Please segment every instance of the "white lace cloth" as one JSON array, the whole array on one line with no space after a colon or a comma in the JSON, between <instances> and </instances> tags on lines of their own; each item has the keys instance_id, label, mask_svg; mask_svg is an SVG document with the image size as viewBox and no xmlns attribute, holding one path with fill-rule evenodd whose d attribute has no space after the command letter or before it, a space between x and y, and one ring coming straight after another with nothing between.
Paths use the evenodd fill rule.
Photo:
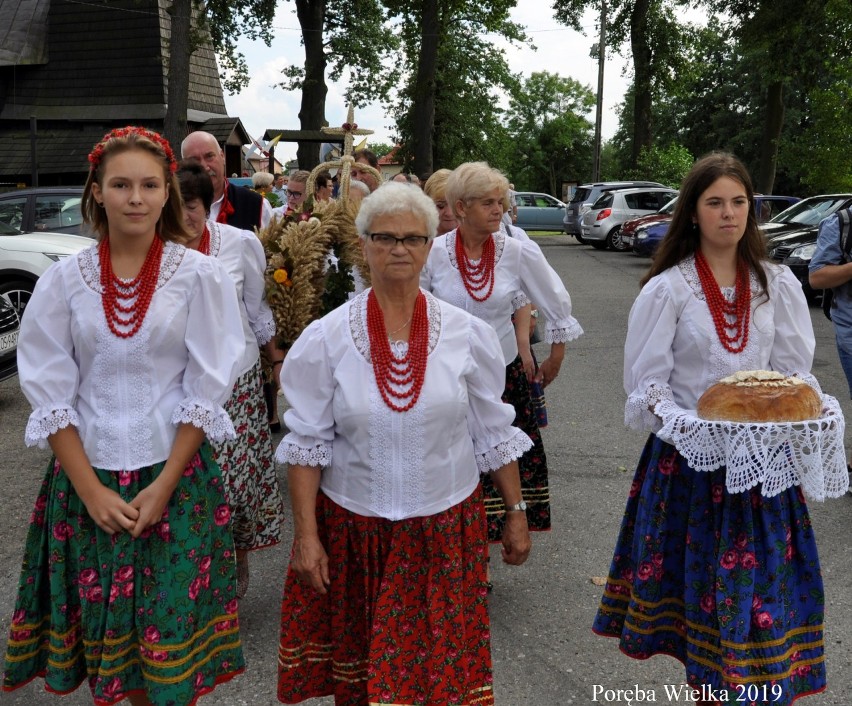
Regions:
<instances>
[{"instance_id":1,"label":"white lace cloth","mask_svg":"<svg viewBox=\"0 0 852 706\"><path fill-rule=\"evenodd\" d=\"M842 496L849 486L844 447L845 421L838 402L831 396L822 394L823 408L821 417L816 420L792 423L744 423L709 421L697 417L695 411L683 409L669 399L663 399L656 405L656 413L664 422L656 436L674 445L692 468L698 471L710 471L726 466L726 487L730 493L739 493L761 484L761 494L770 497L799 484L807 496L815 500Z\"/></svg>"}]
</instances>

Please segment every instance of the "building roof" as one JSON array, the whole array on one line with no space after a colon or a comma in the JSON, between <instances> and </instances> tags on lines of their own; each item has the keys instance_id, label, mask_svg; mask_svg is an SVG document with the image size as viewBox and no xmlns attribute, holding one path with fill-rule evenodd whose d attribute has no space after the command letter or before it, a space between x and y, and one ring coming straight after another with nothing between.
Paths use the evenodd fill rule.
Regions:
<instances>
[{"instance_id":1,"label":"building roof","mask_svg":"<svg viewBox=\"0 0 852 706\"><path fill-rule=\"evenodd\" d=\"M197 129L205 131L213 135L220 144L236 144L243 145L251 143L251 138L242 124L240 119L226 116L207 119Z\"/></svg>"},{"instance_id":2,"label":"building roof","mask_svg":"<svg viewBox=\"0 0 852 706\"><path fill-rule=\"evenodd\" d=\"M47 63L47 22L50 0L0 0L0 66L17 66Z\"/></svg>"},{"instance_id":3,"label":"building roof","mask_svg":"<svg viewBox=\"0 0 852 706\"><path fill-rule=\"evenodd\" d=\"M308 142L331 143L343 143L343 137L338 137L324 133L320 130L295 130L273 129L267 129L263 135L264 141L268 141L280 135L279 142L297 142L301 141Z\"/></svg>"},{"instance_id":4,"label":"building roof","mask_svg":"<svg viewBox=\"0 0 852 706\"><path fill-rule=\"evenodd\" d=\"M0 81L7 75L6 96L0 96L0 119L29 119L30 115L42 119L73 120L122 120L129 121L162 120L165 113L168 80L167 73L170 24L167 12L169 0L112 0L108 3L82 3L71 0L50 0L46 36L48 62L29 66L0 64ZM214 55L209 46L194 53L190 65L190 88L188 108L203 119L227 113ZM9 18L11 24L7 33L16 37L31 28L44 33L44 26L20 10ZM20 6L42 11L45 0L20 0ZM16 4L15 0L3 0L2 7Z\"/></svg>"}]
</instances>

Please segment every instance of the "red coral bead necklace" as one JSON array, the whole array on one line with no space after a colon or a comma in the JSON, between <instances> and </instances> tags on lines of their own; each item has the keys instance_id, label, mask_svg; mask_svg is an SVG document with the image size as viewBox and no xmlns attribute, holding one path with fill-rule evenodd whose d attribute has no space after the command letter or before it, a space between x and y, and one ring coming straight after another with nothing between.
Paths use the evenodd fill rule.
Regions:
<instances>
[{"instance_id":1,"label":"red coral bead necklace","mask_svg":"<svg viewBox=\"0 0 852 706\"><path fill-rule=\"evenodd\" d=\"M702 252L698 249L695 254L695 263L699 278L718 337L724 348L732 353L741 353L748 343L751 306L751 296L748 265L740 259L737 266L734 301L728 301L724 296Z\"/></svg>"},{"instance_id":2,"label":"red coral bead necklace","mask_svg":"<svg viewBox=\"0 0 852 706\"><path fill-rule=\"evenodd\" d=\"M204 231L196 245L191 245L190 247L205 255L210 255L210 242L211 236L209 228L205 223Z\"/></svg>"},{"instance_id":3,"label":"red coral bead necklace","mask_svg":"<svg viewBox=\"0 0 852 706\"><path fill-rule=\"evenodd\" d=\"M492 294L494 285L495 249L493 235L489 234L488 238L482 243L482 253L479 262L475 264L466 254L462 240L461 227L456 230L455 245L456 258L463 283L468 293L475 301L482 302L486 301ZM483 294L482 292L487 286L487 291Z\"/></svg>"},{"instance_id":4,"label":"red coral bead necklace","mask_svg":"<svg viewBox=\"0 0 852 706\"><path fill-rule=\"evenodd\" d=\"M157 284L164 245L162 239L155 235L140 271L134 279L127 281L115 276L111 262L109 237L103 237L98 248L100 271L100 280L102 288L102 304L108 325L113 334L121 338L129 338L136 334L141 327L150 305Z\"/></svg>"},{"instance_id":5,"label":"red coral bead necklace","mask_svg":"<svg viewBox=\"0 0 852 706\"><path fill-rule=\"evenodd\" d=\"M383 314L373 291L369 291L367 302L367 325L373 369L380 393L386 405L393 410L399 412L409 411L417 402L423 386L428 355L429 328L426 307L426 299L423 292L419 292L416 300L412 317L407 352L401 359L394 356L391 349Z\"/></svg>"}]
</instances>

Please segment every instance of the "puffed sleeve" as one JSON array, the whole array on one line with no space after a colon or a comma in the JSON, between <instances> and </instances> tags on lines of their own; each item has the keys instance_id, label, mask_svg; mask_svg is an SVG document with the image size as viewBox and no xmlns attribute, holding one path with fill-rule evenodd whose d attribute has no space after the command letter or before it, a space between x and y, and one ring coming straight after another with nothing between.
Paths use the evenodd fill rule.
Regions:
<instances>
[{"instance_id":1,"label":"puffed sleeve","mask_svg":"<svg viewBox=\"0 0 852 706\"><path fill-rule=\"evenodd\" d=\"M816 382L811 375L815 346L815 340L809 308L801 285L789 268L783 265L770 285L770 296L774 304L774 316L775 334L770 355L770 368L785 375L798 375L812 384Z\"/></svg>"},{"instance_id":2,"label":"puffed sleeve","mask_svg":"<svg viewBox=\"0 0 852 706\"><path fill-rule=\"evenodd\" d=\"M471 325L468 343L473 364L472 370L467 376L469 405L468 416L468 427L472 437L477 464L481 473L497 470L509 462L518 458L532 446L532 441L524 432L512 425L515 414L513 407L502 402L501 397L505 384L505 364L496 331L482 320L471 317Z\"/></svg>"},{"instance_id":3,"label":"puffed sleeve","mask_svg":"<svg viewBox=\"0 0 852 706\"><path fill-rule=\"evenodd\" d=\"M276 330L273 314L265 298L265 283L266 257L260 240L252 233L242 232L244 278L243 285L243 301L247 314L249 325L255 336L258 346L264 345L274 337Z\"/></svg>"},{"instance_id":4,"label":"puffed sleeve","mask_svg":"<svg viewBox=\"0 0 852 706\"><path fill-rule=\"evenodd\" d=\"M284 420L289 432L281 441L276 451L276 460L280 463L287 463L308 466L323 467L331 464L334 434L333 400L334 392L334 382L322 321L318 320L311 323L299 337L288 352L283 364L281 374L282 388L290 407L284 414Z\"/></svg>"},{"instance_id":5,"label":"puffed sleeve","mask_svg":"<svg viewBox=\"0 0 852 706\"><path fill-rule=\"evenodd\" d=\"M26 315L22 320L17 353L18 374L22 390L33 408L25 430L25 445L46 448L48 437L63 428L70 426L80 427L80 419L74 407L79 387L79 369L75 358L71 330L70 298L66 289L61 264L51 266L39 279L32 296L27 305Z\"/></svg>"},{"instance_id":6,"label":"puffed sleeve","mask_svg":"<svg viewBox=\"0 0 852 706\"><path fill-rule=\"evenodd\" d=\"M198 255L196 279L188 300L187 324L185 338L188 360L183 379L184 398L175 410L171 420L173 424L191 424L202 429L212 442L236 438L234 426L223 406L230 396L239 371L238 366L245 347L240 311L235 285L221 264L214 258Z\"/></svg>"},{"instance_id":7,"label":"puffed sleeve","mask_svg":"<svg viewBox=\"0 0 852 706\"><path fill-rule=\"evenodd\" d=\"M552 268L538 245L532 240L520 241L522 248L520 265L521 289L546 317L544 341L548 343L562 343L576 339L584 333L580 324L572 315L572 305L570 296L557 273Z\"/></svg>"},{"instance_id":8,"label":"puffed sleeve","mask_svg":"<svg viewBox=\"0 0 852 706\"><path fill-rule=\"evenodd\" d=\"M662 400L672 400L672 394L668 383L673 366L673 354L672 349L677 323L677 309L665 280L660 277L655 277L645 285L632 306L629 317L624 357L624 387L628 397L625 409L625 424L632 429L658 431L661 426L660 419L649 410Z\"/></svg>"}]
</instances>

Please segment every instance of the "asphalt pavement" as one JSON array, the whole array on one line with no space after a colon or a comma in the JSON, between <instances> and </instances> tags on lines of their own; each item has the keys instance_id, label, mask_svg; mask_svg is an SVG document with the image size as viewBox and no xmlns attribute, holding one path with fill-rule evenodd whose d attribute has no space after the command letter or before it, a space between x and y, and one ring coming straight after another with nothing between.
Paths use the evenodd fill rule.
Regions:
<instances>
[{"instance_id":1,"label":"asphalt pavement","mask_svg":"<svg viewBox=\"0 0 852 706\"><path fill-rule=\"evenodd\" d=\"M627 430L623 425L622 353L628 313L648 261L627 254L597 251L566 236L535 237L566 284L586 335L569 344L560 376L546 391L550 425L543 433L548 456L553 514L553 531L534 535L533 553L525 566L513 568L491 560L495 587L490 599L495 699L502 706L540 706L692 703L682 691L680 699L667 697L666 686L673 690L684 684L684 668L673 658L658 656L641 662L621 655L616 641L592 635L591 626L602 589L597 580L606 576L626 497L646 435ZM0 652L5 648L28 519L50 453L24 447L23 433L30 410L14 378L0 384L0 632ZM199 704L270 706L275 705L276 655L280 596L293 527L288 521L283 544L251 555L251 586L241 606L241 631L247 663L247 672L200 700ZM805 706L846 706L852 694L852 602L847 597L852 559L847 538L852 522L852 496L810 505L821 556L826 592L826 651L829 687L826 692L801 700ZM818 307L810 309L817 338L814 372L825 392L838 398L848 417L852 406L836 353L832 328ZM40 679L15 692L0 695L2 706L78 705L92 703L85 685L60 701L44 692ZM305 702L314 706L331 705L331 698ZM546 355L547 346L537 345L540 356Z\"/></svg>"}]
</instances>

